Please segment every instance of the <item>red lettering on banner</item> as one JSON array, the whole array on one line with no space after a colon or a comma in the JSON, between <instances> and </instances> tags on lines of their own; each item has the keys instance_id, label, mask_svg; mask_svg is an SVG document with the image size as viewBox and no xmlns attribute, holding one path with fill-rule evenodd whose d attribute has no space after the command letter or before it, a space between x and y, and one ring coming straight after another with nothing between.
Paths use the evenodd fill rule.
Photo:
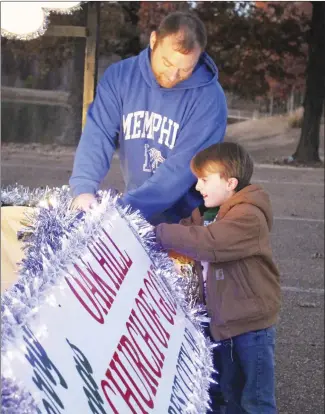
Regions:
<instances>
[{"instance_id":1,"label":"red lettering on banner","mask_svg":"<svg viewBox=\"0 0 325 414\"><path fill-rule=\"evenodd\" d=\"M116 363L121 366L121 367L125 374L127 371L128 377L132 377L132 382L138 394L145 403L149 408L153 408L153 404L152 397L143 379L139 374L135 367L121 350L121 340L118 347L120 354L117 354L113 357ZM131 375L132 371L133 371L135 375Z\"/></svg>"},{"instance_id":2,"label":"red lettering on banner","mask_svg":"<svg viewBox=\"0 0 325 414\"><path fill-rule=\"evenodd\" d=\"M112 239L104 229L102 229L104 234L109 241L113 246L119 256L119 262L105 242L99 236L98 241L94 242L88 246L89 250L98 263L115 285L115 288L118 290L130 268L133 263L132 259L127 255L126 250L124 255ZM98 256L94 253L96 252Z\"/></svg>"},{"instance_id":3,"label":"red lettering on banner","mask_svg":"<svg viewBox=\"0 0 325 414\"><path fill-rule=\"evenodd\" d=\"M144 283L146 287L149 294L156 305L159 309L161 313L165 318L171 325L174 325L174 320L171 314L166 305L166 303L159 292L156 287L151 284L148 279L144 279ZM151 274L148 270L148 276L151 277ZM158 293L156 295L151 292L154 291ZM157 297L158 295L160 298L159 300Z\"/></svg>"},{"instance_id":4,"label":"red lettering on banner","mask_svg":"<svg viewBox=\"0 0 325 414\"><path fill-rule=\"evenodd\" d=\"M132 412L146 414L146 407L154 408L153 398L157 393L159 384L158 380L162 377L162 369L166 358L162 350L168 348L168 342L171 334L167 331L167 325L173 325L176 312L176 304L167 292L167 288L160 285L159 281L155 279L155 274L151 266L152 271L148 271L148 279L142 280L150 296L141 287L135 300L136 309L132 310L126 325L128 336L122 335L116 350L106 372L106 379L101 382L103 392L114 413L119 413L112 401L113 397L121 396Z\"/></svg>"},{"instance_id":5,"label":"red lettering on banner","mask_svg":"<svg viewBox=\"0 0 325 414\"><path fill-rule=\"evenodd\" d=\"M107 284L105 284L102 280L100 286L103 290L103 293L99 290L97 286L92 282L80 268L77 264L74 264L75 269L77 270L79 274L84 280L90 289L91 292L93 296L97 302L101 307L106 316L109 310L114 300L114 298L109 294L110 293L102 288L106 287L110 292L111 290ZM103 301L106 307L103 306L99 301Z\"/></svg>"},{"instance_id":6,"label":"red lettering on banner","mask_svg":"<svg viewBox=\"0 0 325 414\"><path fill-rule=\"evenodd\" d=\"M87 288L82 284L80 280L73 275L70 274L70 278L65 277L67 283L70 288L78 300L91 316L98 322L102 324L104 323L104 319L98 306L96 302L90 294L89 290L88 292L88 286ZM93 307L92 310L79 294L75 288L72 284L72 280L81 288L92 304ZM94 307L97 312L98 313L94 313Z\"/></svg>"},{"instance_id":7,"label":"red lettering on banner","mask_svg":"<svg viewBox=\"0 0 325 414\"><path fill-rule=\"evenodd\" d=\"M123 268L122 270L124 275L126 275L126 274L133 263L131 258L130 258L125 250L124 251L125 255L123 255L123 254L115 243L106 231L103 229L104 234L105 234L108 239L113 245L117 251L120 255L120 258L125 266L124 270ZM126 258L125 256L126 254Z\"/></svg>"},{"instance_id":8,"label":"red lettering on banner","mask_svg":"<svg viewBox=\"0 0 325 414\"><path fill-rule=\"evenodd\" d=\"M73 265L81 277L81 279L77 278L72 274L70 278L66 278L68 285L78 300L91 316L98 322L104 324L104 319L102 312L107 315L116 297L116 291L94 271L89 262L87 263L80 259L91 277L91 280L80 267L77 263ZM133 263L127 253L123 254L105 230L103 229L103 233L113 246L119 256L119 262L116 258L107 245L106 245L100 237L98 242L89 243L88 249L97 262L104 271L118 291L129 269ZM81 292L77 290L73 283L77 284L91 303L87 302L85 297L82 297Z\"/></svg>"},{"instance_id":9,"label":"red lettering on banner","mask_svg":"<svg viewBox=\"0 0 325 414\"><path fill-rule=\"evenodd\" d=\"M166 297L167 300L171 307L172 312L173 311L177 309L177 303L163 280L158 276L155 270L156 269L154 265L150 265L150 271L154 278L152 276L151 280L154 281L154 284L159 286L159 289L163 292Z\"/></svg>"},{"instance_id":10,"label":"red lettering on banner","mask_svg":"<svg viewBox=\"0 0 325 414\"><path fill-rule=\"evenodd\" d=\"M158 300L153 296L151 292L152 292L149 288L150 285L147 281L147 289L150 295L163 314L170 323L174 324L172 315L170 314L176 315L176 310L177 306L175 302L170 295L166 287L162 286L162 284L158 283L158 279L156 274L154 271L153 266L151 266L151 271L148 271L148 276L151 283L160 299ZM167 317L166 315L167 312Z\"/></svg>"},{"instance_id":11,"label":"red lettering on banner","mask_svg":"<svg viewBox=\"0 0 325 414\"><path fill-rule=\"evenodd\" d=\"M132 310L131 315L128 322L127 322L126 326L131 337L135 343L137 343L133 334L132 331L142 338L150 350L156 363L156 367L153 367L147 360L147 363L150 367L157 377L161 378L161 369L163 365L163 361L164 355L159 349L155 342L153 341L152 337L148 332L136 314L134 310ZM140 329L141 326L142 332ZM134 317L136 320L135 322Z\"/></svg>"},{"instance_id":12,"label":"red lettering on banner","mask_svg":"<svg viewBox=\"0 0 325 414\"><path fill-rule=\"evenodd\" d=\"M107 297L109 297L111 302L115 301L114 300L110 295L110 294L115 297L116 295L116 291L111 288L92 268L89 262L86 264L81 258L81 261L84 265L87 270L90 274L91 276L100 287Z\"/></svg>"},{"instance_id":13,"label":"red lettering on banner","mask_svg":"<svg viewBox=\"0 0 325 414\"><path fill-rule=\"evenodd\" d=\"M108 380L113 383L115 388L129 407L133 413L137 414L137 411L134 406L134 402L138 406L143 414L147 414L147 412L141 403L140 398L149 408L153 408L153 402L150 394L147 400L141 391L130 374L128 369L124 365L120 359L117 353L115 352L112 360L109 365L111 369L108 369L105 374ZM113 389L105 379L101 383L105 396L110 404L111 405L110 399L105 391L104 387L107 386L116 394ZM123 385L125 390L124 391L113 376L111 372L115 372L117 374ZM123 372L119 371L121 367Z\"/></svg>"},{"instance_id":14,"label":"red lettering on banner","mask_svg":"<svg viewBox=\"0 0 325 414\"><path fill-rule=\"evenodd\" d=\"M110 406L113 411L114 414L120 414L119 412L114 405L111 400L106 389L107 388L109 388L116 396L116 394L111 386L106 380L102 380L101 382L101 386L106 399Z\"/></svg>"},{"instance_id":15,"label":"red lettering on banner","mask_svg":"<svg viewBox=\"0 0 325 414\"><path fill-rule=\"evenodd\" d=\"M141 360L139 354L141 355L142 359L148 362L141 349L137 345L137 350L134 346L130 340L124 335L123 335L118 346L118 350L130 361L126 354L125 355L124 349L125 349L135 364L137 368L146 382L149 386L153 395L156 395L158 385L157 381L148 370Z\"/></svg>"},{"instance_id":16,"label":"red lettering on banner","mask_svg":"<svg viewBox=\"0 0 325 414\"><path fill-rule=\"evenodd\" d=\"M98 248L99 244L99 243L88 244L88 249L89 251L95 259L102 269L113 283L116 290L119 290L121 283L122 285L122 280L119 276L118 272L111 264L109 260L106 260L107 256L102 252L99 250L103 250ZM97 257L95 253L95 251L98 255Z\"/></svg>"},{"instance_id":17,"label":"red lettering on banner","mask_svg":"<svg viewBox=\"0 0 325 414\"><path fill-rule=\"evenodd\" d=\"M137 297L135 301L138 308L141 314L144 318L154 334L161 344L166 348L167 348L170 335L165 329L161 323L160 318L157 312L152 305L147 302L147 297L145 293L142 288L141 288L138 294L139 299ZM153 324L149 322L147 317L148 315ZM155 329L153 326L154 323Z\"/></svg>"}]
</instances>

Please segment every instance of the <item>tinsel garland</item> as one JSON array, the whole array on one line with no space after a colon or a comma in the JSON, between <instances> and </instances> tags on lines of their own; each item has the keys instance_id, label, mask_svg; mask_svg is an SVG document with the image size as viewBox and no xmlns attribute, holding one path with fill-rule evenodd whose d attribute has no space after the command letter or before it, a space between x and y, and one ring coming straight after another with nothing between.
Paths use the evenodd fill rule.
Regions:
<instances>
[{"instance_id":1,"label":"tinsel garland","mask_svg":"<svg viewBox=\"0 0 325 414\"><path fill-rule=\"evenodd\" d=\"M61 192L65 187L55 189L51 189L47 186L45 189L41 188L34 189L32 190L27 187L20 185L12 185L1 188L1 206L22 206L35 207L43 200L54 192Z\"/></svg>"},{"instance_id":2,"label":"tinsel garland","mask_svg":"<svg viewBox=\"0 0 325 414\"><path fill-rule=\"evenodd\" d=\"M49 301L49 290L55 285L63 289L67 288L63 274L59 271L72 261L84 253L89 239L97 236L103 222L114 221L114 215L118 214L123 217L155 265L157 274L167 283L174 298L201 333L198 345L202 355L194 361L201 370L201 374L192 385L193 392L189 399L190 403L186 411L190 413L205 413L209 406L209 388L213 371L212 358L213 344L204 337L200 324L205 318L200 307L191 308L191 298L186 297L184 292L189 291L186 278L179 277L172 261L156 242L153 228L139 213L119 205L117 193L108 191L98 193L100 203L86 214L81 214L67 209L72 199L66 186L61 189L30 190L22 187L12 187L3 191L0 200L6 204L38 205L33 215L28 218L31 222L26 231L28 236L25 243L25 259L22 261L17 284L2 294L2 336L1 347L3 367L2 372L2 391L1 400L3 413L16 414L37 412L37 402L24 389L24 385L10 375L10 359L15 348L17 338L22 326L36 319L39 304ZM41 331L35 334L38 338L42 336Z\"/></svg>"},{"instance_id":3,"label":"tinsel garland","mask_svg":"<svg viewBox=\"0 0 325 414\"><path fill-rule=\"evenodd\" d=\"M40 412L33 398L29 392L25 391L20 387L19 387L15 381L8 379L10 378L1 377L1 404L2 412L8 414L28 414Z\"/></svg>"}]
</instances>

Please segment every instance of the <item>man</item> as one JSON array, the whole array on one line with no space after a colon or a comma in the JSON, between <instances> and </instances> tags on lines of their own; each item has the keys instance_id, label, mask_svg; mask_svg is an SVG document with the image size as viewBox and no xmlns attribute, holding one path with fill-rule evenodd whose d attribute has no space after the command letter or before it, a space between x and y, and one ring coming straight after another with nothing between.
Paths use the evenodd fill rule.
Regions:
<instances>
[{"instance_id":1,"label":"man","mask_svg":"<svg viewBox=\"0 0 325 414\"><path fill-rule=\"evenodd\" d=\"M189 13L174 12L167 16L161 23L157 31L151 33L149 47L136 56L111 65L106 71L98 86L95 100L89 107L86 123L76 154L70 184L74 197L72 208L87 210L95 200L95 194L108 171L114 151L119 145L119 155L126 188L122 202L140 210L144 217L154 225L162 222L177 223L181 218L188 217L195 208L202 203L202 198L194 188L195 178L190 169L190 160L198 151L223 140L227 119L227 107L224 93L218 81L218 71L213 61L204 51L206 44L206 32L203 23L195 16Z\"/></svg>"}]
</instances>

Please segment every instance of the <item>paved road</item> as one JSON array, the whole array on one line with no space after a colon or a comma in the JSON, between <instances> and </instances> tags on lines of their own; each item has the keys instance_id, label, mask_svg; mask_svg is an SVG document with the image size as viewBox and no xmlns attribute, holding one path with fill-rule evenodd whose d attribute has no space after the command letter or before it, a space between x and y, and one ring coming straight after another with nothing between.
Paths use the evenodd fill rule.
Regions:
<instances>
[{"instance_id":1,"label":"paved road","mask_svg":"<svg viewBox=\"0 0 325 414\"><path fill-rule=\"evenodd\" d=\"M272 239L274 254L282 275L283 305L278 331L277 354L277 397L280 414L324 414L323 366L324 362L324 186L324 169L292 168L261 164L256 164L253 181L261 183L270 192L275 216L275 223L272 233ZM56 154L41 155L30 153L15 153L11 154L4 152L2 158L2 185L18 183L32 187L48 186L52 187L67 184L71 170L73 155ZM117 159L114 158L110 172L106 178L103 187L110 186L123 190L123 184Z\"/></svg>"}]
</instances>

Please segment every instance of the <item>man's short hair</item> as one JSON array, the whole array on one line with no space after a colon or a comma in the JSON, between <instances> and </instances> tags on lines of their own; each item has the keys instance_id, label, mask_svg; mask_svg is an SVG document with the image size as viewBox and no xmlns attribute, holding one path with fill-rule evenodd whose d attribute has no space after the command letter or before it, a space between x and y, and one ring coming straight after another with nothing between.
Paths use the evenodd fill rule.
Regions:
<instances>
[{"instance_id":1,"label":"man's short hair","mask_svg":"<svg viewBox=\"0 0 325 414\"><path fill-rule=\"evenodd\" d=\"M187 53L193 50L198 45L202 51L205 49L207 42L207 36L205 26L199 18L193 14L188 12L173 12L166 16L161 22L156 32L158 42L171 35L179 34L179 50L183 53Z\"/></svg>"},{"instance_id":2,"label":"man's short hair","mask_svg":"<svg viewBox=\"0 0 325 414\"><path fill-rule=\"evenodd\" d=\"M219 173L223 179L235 178L239 181L235 191L239 191L251 183L250 182L254 168L254 164L252 159L248 152L240 145L236 143L225 142L221 143L215 144L201 151L194 156L191 162L191 168L193 173L198 177L203 177L208 174Z\"/></svg>"}]
</instances>

